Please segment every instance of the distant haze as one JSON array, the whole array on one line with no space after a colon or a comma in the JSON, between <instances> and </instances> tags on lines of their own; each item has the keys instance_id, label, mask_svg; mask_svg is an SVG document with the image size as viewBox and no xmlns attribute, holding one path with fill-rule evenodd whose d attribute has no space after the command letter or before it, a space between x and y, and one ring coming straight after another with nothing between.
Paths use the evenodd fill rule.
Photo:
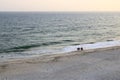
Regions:
<instances>
[{"instance_id":1,"label":"distant haze","mask_svg":"<svg viewBox=\"0 0 120 80\"><path fill-rule=\"evenodd\" d=\"M0 0L0 11L120 11L120 0Z\"/></svg>"}]
</instances>

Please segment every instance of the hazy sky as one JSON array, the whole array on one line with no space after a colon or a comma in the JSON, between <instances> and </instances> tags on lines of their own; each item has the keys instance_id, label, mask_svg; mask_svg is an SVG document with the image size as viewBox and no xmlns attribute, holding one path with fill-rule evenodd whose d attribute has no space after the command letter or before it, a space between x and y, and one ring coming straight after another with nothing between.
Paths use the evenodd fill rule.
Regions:
<instances>
[{"instance_id":1,"label":"hazy sky","mask_svg":"<svg viewBox=\"0 0 120 80\"><path fill-rule=\"evenodd\" d=\"M120 0L0 0L0 11L120 11Z\"/></svg>"}]
</instances>

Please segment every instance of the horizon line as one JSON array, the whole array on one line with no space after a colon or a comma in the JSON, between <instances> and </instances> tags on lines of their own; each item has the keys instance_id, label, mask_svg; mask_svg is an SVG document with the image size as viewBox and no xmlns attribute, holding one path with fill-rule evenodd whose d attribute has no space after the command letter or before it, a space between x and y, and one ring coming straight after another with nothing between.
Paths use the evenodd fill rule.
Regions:
<instances>
[{"instance_id":1,"label":"horizon line","mask_svg":"<svg viewBox=\"0 0 120 80\"><path fill-rule=\"evenodd\" d=\"M120 12L120 11L0 11L1 12L79 12L77 13L82 12Z\"/></svg>"}]
</instances>

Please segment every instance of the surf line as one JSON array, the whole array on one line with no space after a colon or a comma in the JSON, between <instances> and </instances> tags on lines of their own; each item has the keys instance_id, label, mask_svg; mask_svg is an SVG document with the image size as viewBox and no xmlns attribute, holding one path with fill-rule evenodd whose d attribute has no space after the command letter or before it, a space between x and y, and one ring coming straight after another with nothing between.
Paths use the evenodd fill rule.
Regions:
<instances>
[{"instance_id":1,"label":"surf line","mask_svg":"<svg viewBox=\"0 0 120 80\"><path fill-rule=\"evenodd\" d=\"M113 47L120 46L120 41L108 41L104 42L98 42L91 44L84 44L73 46L69 46L64 48L65 53L66 52L68 52L77 51L75 50L80 51L93 49L97 49L104 48Z\"/></svg>"}]
</instances>

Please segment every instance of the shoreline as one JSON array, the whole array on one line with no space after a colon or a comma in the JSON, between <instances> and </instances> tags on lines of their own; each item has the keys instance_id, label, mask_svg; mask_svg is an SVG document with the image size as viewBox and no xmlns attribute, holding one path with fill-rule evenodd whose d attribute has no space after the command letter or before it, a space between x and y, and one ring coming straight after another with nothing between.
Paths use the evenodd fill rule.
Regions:
<instances>
[{"instance_id":1,"label":"shoreline","mask_svg":"<svg viewBox=\"0 0 120 80\"><path fill-rule=\"evenodd\" d=\"M103 68L101 69L107 71L106 67L110 67L111 69L111 66L116 66L120 65L115 62L119 63L119 59L120 55L119 56L120 47L118 46L115 47L111 47L102 49L89 50L85 51L77 51L65 54L61 54L49 55L35 57L27 59L17 59L9 61L1 62L0 63L0 79L16 80L18 79L23 80L33 80L34 77L35 79L36 80L57 80L55 79L61 80L60 75L62 75L63 76L68 80L68 78L74 74L75 74L78 76L83 75L89 77L91 74L88 69L90 68L90 72L92 70L94 70L94 66L95 67L95 71L93 71L92 72L93 75L92 76L96 77L96 71L97 73L98 75L99 73L103 74L98 70L100 66L101 67ZM96 79L85 79L80 77L80 78L76 80L98 80ZM49 77L52 77L48 75L51 75L57 78L54 79ZM90 75L85 75L84 71L88 70L86 73ZM69 77L63 75L62 74L66 73L65 75L68 74ZM115 70L116 72L116 68L112 68L113 72ZM75 72L72 74L70 74L69 75L69 71L71 72ZM77 74L78 72L75 70L81 71L79 72L81 73ZM78 77L73 77L73 79L76 79ZM58 75L56 73L57 71ZM43 78L47 77L46 78L46 79ZM93 69L91 69L92 67ZM118 67L117 69L119 69ZM100 80L102 80L101 78ZM89 66L86 66L87 65ZM96 66L97 65L99 66ZM40 76L42 77L39 77Z\"/></svg>"},{"instance_id":2,"label":"shoreline","mask_svg":"<svg viewBox=\"0 0 120 80\"><path fill-rule=\"evenodd\" d=\"M78 50L70 52L61 54L52 54L42 55L31 57L23 58L9 59L5 61L1 61L0 63L0 67L5 64L9 65L10 64L14 64L29 63L40 63L38 62L44 63L54 61L58 61L56 60L64 57L66 57L78 55L91 54L89 53L100 52L104 51L115 50L120 49L120 46L114 46L114 47L100 48L96 49L92 49L80 51L76 51Z\"/></svg>"},{"instance_id":3,"label":"shoreline","mask_svg":"<svg viewBox=\"0 0 120 80\"><path fill-rule=\"evenodd\" d=\"M22 59L35 57L39 56L37 57L41 56L50 55L62 55L66 54L64 55L77 51L82 51L83 49L83 52L91 51L96 50L103 49L103 50L108 48L117 47L118 46L119 48L120 44L120 41L118 40L109 40L105 42L101 42L89 43L77 45L69 46L64 47L64 48L59 49L58 48L59 52L56 50L55 52L53 48L53 50L52 54L51 52L49 53L50 52L42 53L41 52L39 49L33 49L22 52L21 53L20 55L16 53L17 54L4 54L2 55L1 53L0 58L0 62L5 61L18 59Z\"/></svg>"}]
</instances>

